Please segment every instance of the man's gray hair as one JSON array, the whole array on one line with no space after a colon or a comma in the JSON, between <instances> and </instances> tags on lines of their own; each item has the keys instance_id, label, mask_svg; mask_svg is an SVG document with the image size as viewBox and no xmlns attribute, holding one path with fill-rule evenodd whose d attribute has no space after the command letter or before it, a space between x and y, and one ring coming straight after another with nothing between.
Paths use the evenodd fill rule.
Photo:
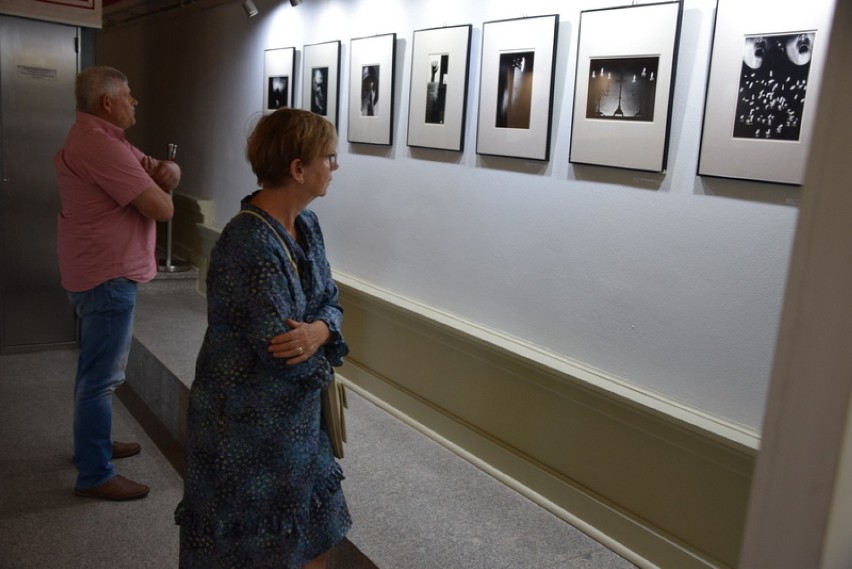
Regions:
<instances>
[{"instance_id":1,"label":"man's gray hair","mask_svg":"<svg viewBox=\"0 0 852 569\"><path fill-rule=\"evenodd\" d=\"M128 82L127 77L120 71L114 68L106 66L94 66L85 69L78 74L75 83L76 110L96 115L101 110L101 99L103 95L115 95L122 86Z\"/></svg>"}]
</instances>

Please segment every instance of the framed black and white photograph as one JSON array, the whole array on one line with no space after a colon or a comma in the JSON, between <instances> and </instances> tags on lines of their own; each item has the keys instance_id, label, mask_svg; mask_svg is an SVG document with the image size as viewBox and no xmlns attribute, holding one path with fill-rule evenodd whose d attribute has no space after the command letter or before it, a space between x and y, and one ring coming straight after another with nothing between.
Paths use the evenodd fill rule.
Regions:
<instances>
[{"instance_id":1,"label":"framed black and white photograph","mask_svg":"<svg viewBox=\"0 0 852 569\"><path fill-rule=\"evenodd\" d=\"M485 22L483 28L480 88L476 153L481 154L543 160L549 160L558 14L517 19Z\"/></svg>"},{"instance_id":2,"label":"framed black and white photograph","mask_svg":"<svg viewBox=\"0 0 852 569\"><path fill-rule=\"evenodd\" d=\"M463 150L471 38L471 25L456 26L421 30L416 30L413 36L407 145L417 147L423 147L457 151Z\"/></svg>"},{"instance_id":3,"label":"framed black and white photograph","mask_svg":"<svg viewBox=\"0 0 852 569\"><path fill-rule=\"evenodd\" d=\"M392 144L392 122L394 106L394 86L396 34L392 33L362 38L352 38L350 45L349 107L348 114L348 142L387 145Z\"/></svg>"},{"instance_id":4,"label":"framed black and white photograph","mask_svg":"<svg viewBox=\"0 0 852 569\"><path fill-rule=\"evenodd\" d=\"M678 1L583 11L580 16L579 41L569 162L659 172L666 170L672 99L682 7Z\"/></svg>"},{"instance_id":5,"label":"framed black and white photograph","mask_svg":"<svg viewBox=\"0 0 852 569\"><path fill-rule=\"evenodd\" d=\"M757 0L743 3L727 0L719 0L705 106L698 175L754 180L795 185L803 183L808 149L810 145L834 4L833 0L815 0L806 4Z\"/></svg>"},{"instance_id":6,"label":"framed black and white photograph","mask_svg":"<svg viewBox=\"0 0 852 569\"><path fill-rule=\"evenodd\" d=\"M294 71L295 65L295 47L264 50L264 94L263 109L264 113L269 113L280 108L293 106Z\"/></svg>"},{"instance_id":7,"label":"framed black and white photograph","mask_svg":"<svg viewBox=\"0 0 852 569\"><path fill-rule=\"evenodd\" d=\"M302 108L306 109L323 116L337 126L338 122L340 64L340 55L341 47L340 40L316 44L305 45L303 49L303 56Z\"/></svg>"}]
</instances>

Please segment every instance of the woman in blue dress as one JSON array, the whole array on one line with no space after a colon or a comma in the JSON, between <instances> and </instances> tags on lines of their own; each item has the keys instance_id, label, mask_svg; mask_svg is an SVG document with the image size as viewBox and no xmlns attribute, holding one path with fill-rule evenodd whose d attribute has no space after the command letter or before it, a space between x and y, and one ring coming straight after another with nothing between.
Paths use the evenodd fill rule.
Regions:
<instances>
[{"instance_id":1,"label":"woman in blue dress","mask_svg":"<svg viewBox=\"0 0 852 569\"><path fill-rule=\"evenodd\" d=\"M326 552L344 537L351 523L341 487L342 474L320 420L320 394L348 351L340 332L342 315L316 215L305 207L314 199L324 195L337 167L335 127L325 119L307 111L285 108L261 118L247 142L247 157L262 189L243 199L241 211L226 226L212 252L207 276L208 326L196 366L196 376L191 389L187 422L185 494L174 515L180 527L180 567L184 569L286 569L324 569Z\"/></svg>"}]
</instances>

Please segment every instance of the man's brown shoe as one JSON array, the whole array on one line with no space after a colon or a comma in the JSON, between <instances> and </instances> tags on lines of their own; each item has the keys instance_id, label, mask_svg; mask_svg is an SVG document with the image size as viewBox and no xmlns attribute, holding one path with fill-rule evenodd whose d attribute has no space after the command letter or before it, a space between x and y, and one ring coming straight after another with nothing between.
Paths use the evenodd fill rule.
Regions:
<instances>
[{"instance_id":1,"label":"man's brown shoe","mask_svg":"<svg viewBox=\"0 0 852 569\"><path fill-rule=\"evenodd\" d=\"M112 443L112 459L119 459L133 456L141 452L141 445L135 442L125 443L116 441ZM72 462L74 462L75 458L72 454Z\"/></svg>"},{"instance_id":2,"label":"man's brown shoe","mask_svg":"<svg viewBox=\"0 0 852 569\"><path fill-rule=\"evenodd\" d=\"M139 499L145 497L149 492L149 487L143 484L139 484L120 475L117 475L106 482L93 488L75 488L74 493L79 496L115 501Z\"/></svg>"},{"instance_id":3,"label":"man's brown shoe","mask_svg":"<svg viewBox=\"0 0 852 569\"><path fill-rule=\"evenodd\" d=\"M112 444L112 458L117 459L129 457L140 453L141 449L141 444L134 442L128 442L130 443L114 441Z\"/></svg>"}]
</instances>

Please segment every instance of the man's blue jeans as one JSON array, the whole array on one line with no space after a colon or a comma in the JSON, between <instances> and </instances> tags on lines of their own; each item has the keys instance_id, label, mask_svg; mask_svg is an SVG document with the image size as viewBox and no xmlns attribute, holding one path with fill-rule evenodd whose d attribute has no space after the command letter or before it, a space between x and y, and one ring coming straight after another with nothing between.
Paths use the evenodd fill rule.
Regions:
<instances>
[{"instance_id":1,"label":"man's blue jeans","mask_svg":"<svg viewBox=\"0 0 852 569\"><path fill-rule=\"evenodd\" d=\"M125 369L130 349L138 283L124 278L116 278L85 292L68 292L68 297L80 320L80 349L74 394L74 442L75 464L78 471L76 488L93 488L116 476L111 460L112 446L112 394L125 378Z\"/></svg>"}]
</instances>

